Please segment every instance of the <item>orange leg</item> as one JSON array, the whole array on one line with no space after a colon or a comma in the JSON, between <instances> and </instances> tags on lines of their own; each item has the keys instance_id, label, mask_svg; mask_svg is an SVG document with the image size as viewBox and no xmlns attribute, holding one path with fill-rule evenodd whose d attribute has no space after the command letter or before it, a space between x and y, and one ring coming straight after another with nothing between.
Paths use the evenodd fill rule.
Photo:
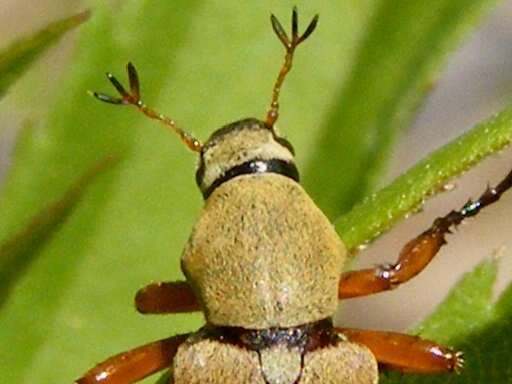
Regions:
<instances>
[{"instance_id":1,"label":"orange leg","mask_svg":"<svg viewBox=\"0 0 512 384\"><path fill-rule=\"evenodd\" d=\"M336 330L344 335L350 341L362 344L370 349L379 363L386 369L412 373L426 373L457 372L463 368L464 361L461 353L428 340L424 340L418 337L399 333L356 329L336 328Z\"/></svg>"},{"instance_id":2,"label":"orange leg","mask_svg":"<svg viewBox=\"0 0 512 384\"><path fill-rule=\"evenodd\" d=\"M187 339L188 334L184 334L157 341L111 357L90 370L82 377L74 382L77 384L126 384L133 383L170 366L179 346Z\"/></svg>"},{"instance_id":3,"label":"orange leg","mask_svg":"<svg viewBox=\"0 0 512 384\"><path fill-rule=\"evenodd\" d=\"M162 282L150 284L138 291L135 297L135 306L140 313L147 314L180 313L197 311L202 310L190 286L187 282L177 281L179 282Z\"/></svg>"},{"instance_id":4,"label":"orange leg","mask_svg":"<svg viewBox=\"0 0 512 384\"><path fill-rule=\"evenodd\" d=\"M445 235L450 232L450 228L459 224L467 217L475 216L483 208L497 201L504 192L512 186L512 171L494 188L488 188L477 201L468 201L459 211L452 211L445 216L435 220L432 227L405 245L400 254L398 260L395 264L378 266L374 268L348 272L342 275L339 284L339 298L342 299L373 294L391 289L411 279L423 270L446 242Z\"/></svg>"}]
</instances>

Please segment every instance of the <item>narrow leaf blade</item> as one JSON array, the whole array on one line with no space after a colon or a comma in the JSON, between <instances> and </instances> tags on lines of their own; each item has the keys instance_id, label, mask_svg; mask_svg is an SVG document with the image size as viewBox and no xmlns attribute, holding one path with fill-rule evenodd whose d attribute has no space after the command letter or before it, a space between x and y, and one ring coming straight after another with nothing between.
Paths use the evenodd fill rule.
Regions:
<instances>
[{"instance_id":1,"label":"narrow leaf blade","mask_svg":"<svg viewBox=\"0 0 512 384\"><path fill-rule=\"evenodd\" d=\"M64 194L35 215L23 228L0 244L0 309L7 300L11 291L37 256L40 249L59 228L77 205L87 188L97 176L111 166L118 160L110 156L98 162L70 186Z\"/></svg>"},{"instance_id":2,"label":"narrow leaf blade","mask_svg":"<svg viewBox=\"0 0 512 384\"><path fill-rule=\"evenodd\" d=\"M425 199L442 190L444 185L450 180L460 175L486 157L499 151L512 142L512 108L508 108L476 126L470 131L428 156L390 184L378 192L371 195L358 204L349 212L335 222L336 229L349 249L354 249L363 244L367 243L389 229L394 224L408 214L420 209Z\"/></svg>"},{"instance_id":3,"label":"narrow leaf blade","mask_svg":"<svg viewBox=\"0 0 512 384\"><path fill-rule=\"evenodd\" d=\"M30 67L33 62L53 44L61 38L65 33L81 24L89 18L90 13L86 11L70 17L67 17L52 23L30 36L14 42L0 53L0 98L2 98L13 83Z\"/></svg>"}]
</instances>

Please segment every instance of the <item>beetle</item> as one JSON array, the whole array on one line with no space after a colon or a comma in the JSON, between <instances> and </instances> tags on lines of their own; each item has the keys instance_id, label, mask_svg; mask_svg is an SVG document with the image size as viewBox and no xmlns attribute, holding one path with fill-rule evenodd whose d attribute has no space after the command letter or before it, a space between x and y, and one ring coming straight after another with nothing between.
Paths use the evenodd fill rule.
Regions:
<instances>
[{"instance_id":1,"label":"beetle","mask_svg":"<svg viewBox=\"0 0 512 384\"><path fill-rule=\"evenodd\" d=\"M171 313L203 311L207 324L195 333L172 336L111 357L84 374L76 383L131 383L171 366L170 382L175 383L246 383L279 384L325 383L368 384L378 382L378 368L397 371L422 373L459 372L463 367L464 360L461 352L428 340L401 333L334 327L331 320L339 300L367 295L392 289L414 277L424 269L445 243L445 235L467 217L475 216L483 208L495 202L512 184L512 171L495 188L489 188L476 200L435 220L431 227L405 245L395 263L362 270L343 272L347 251L329 221L301 187L292 144L279 134L276 125L279 114L279 92L292 65L295 49L313 33L319 20L316 14L303 33L299 34L297 9L293 8L290 38L276 17L271 14L271 25L286 51L284 61L274 85L270 106L265 121L249 118L234 122L216 130L204 144L179 127L175 121L150 108L141 100L138 74L133 64L128 63L129 91L109 72L107 77L119 93L120 98L93 91L93 96L104 102L120 105L132 105L147 116L160 121L177 134L188 148L200 155L195 179L206 202L184 249L181 262L186 281L153 283L138 291L134 300L140 313Z\"/></svg>"}]
</instances>

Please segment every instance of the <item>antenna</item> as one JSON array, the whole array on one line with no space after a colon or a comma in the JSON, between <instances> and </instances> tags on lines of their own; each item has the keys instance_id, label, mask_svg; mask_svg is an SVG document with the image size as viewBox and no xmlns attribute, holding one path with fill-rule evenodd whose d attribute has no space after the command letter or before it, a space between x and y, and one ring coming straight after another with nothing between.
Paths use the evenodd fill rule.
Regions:
<instances>
[{"instance_id":1,"label":"antenna","mask_svg":"<svg viewBox=\"0 0 512 384\"><path fill-rule=\"evenodd\" d=\"M271 16L271 23L275 33L286 49L286 53L284 61L274 85L270 107L267 113L266 123L269 127L273 127L279 116L279 104L278 100L281 87L287 74L292 69L293 55L296 47L310 36L317 26L319 15L315 15L303 34L299 37L298 30L298 14L297 7L294 7L292 13L292 36L291 41L289 38L281 24L273 14Z\"/></svg>"},{"instance_id":2,"label":"antenna","mask_svg":"<svg viewBox=\"0 0 512 384\"><path fill-rule=\"evenodd\" d=\"M202 148L202 144L199 140L195 138L189 133L179 128L174 120L156 111L144 104L140 97L140 88L138 75L135 67L130 61L127 65L128 79L129 77L130 92L127 92L121 83L110 73L106 73L107 78L113 85L121 96L120 98L97 92L88 92L99 100L108 103L120 105L133 105L146 116L160 121L173 132L177 133L188 148L196 152L200 152Z\"/></svg>"}]
</instances>

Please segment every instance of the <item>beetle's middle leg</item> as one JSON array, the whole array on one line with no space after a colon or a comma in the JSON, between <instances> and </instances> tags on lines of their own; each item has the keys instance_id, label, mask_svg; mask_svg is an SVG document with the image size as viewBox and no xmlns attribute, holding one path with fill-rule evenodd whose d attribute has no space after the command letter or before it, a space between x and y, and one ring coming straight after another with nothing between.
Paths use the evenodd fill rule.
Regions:
<instances>
[{"instance_id":1,"label":"beetle's middle leg","mask_svg":"<svg viewBox=\"0 0 512 384\"><path fill-rule=\"evenodd\" d=\"M199 303L188 283L184 281L177 281L175 282L160 282L150 284L138 291L135 297L135 305L138 312L145 314L154 314L175 313L192 312L201 310Z\"/></svg>"},{"instance_id":2,"label":"beetle's middle leg","mask_svg":"<svg viewBox=\"0 0 512 384\"><path fill-rule=\"evenodd\" d=\"M422 271L430 262L445 243L445 235L450 232L450 228L459 224L467 217L475 216L483 208L497 201L503 193L512 186L512 171L494 188L489 188L475 201L470 201L457 211L452 211L445 216L436 219L430 228L408 243L403 248L396 263L377 267L344 273L340 278L338 293L340 299L368 295L388 290L408 281Z\"/></svg>"}]
</instances>

